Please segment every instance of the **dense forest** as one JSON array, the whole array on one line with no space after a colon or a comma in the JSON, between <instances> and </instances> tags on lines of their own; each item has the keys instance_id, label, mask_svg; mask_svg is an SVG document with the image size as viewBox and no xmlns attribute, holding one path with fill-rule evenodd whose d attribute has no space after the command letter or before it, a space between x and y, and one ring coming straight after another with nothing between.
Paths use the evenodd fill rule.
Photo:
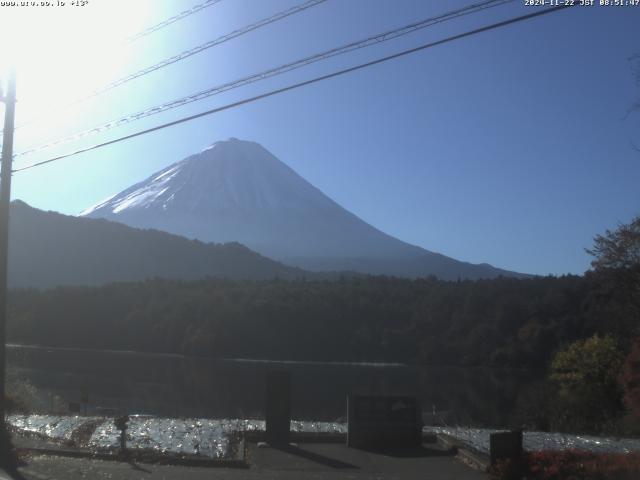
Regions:
<instances>
[{"instance_id":1,"label":"dense forest","mask_svg":"<svg viewBox=\"0 0 640 480\"><path fill-rule=\"evenodd\" d=\"M433 279L407 280L381 277L347 278L337 281L238 281L213 279L189 282L162 280L115 284L103 287L61 288L46 291L16 290L11 293L8 333L11 342L70 347L122 349L228 357L314 360L383 361L427 364L492 365L519 367L544 367L554 351L576 340L598 333L610 333L625 343L636 334L637 316L630 310L638 307L627 301L629 295L612 272L576 276L448 282Z\"/></svg>"}]
</instances>

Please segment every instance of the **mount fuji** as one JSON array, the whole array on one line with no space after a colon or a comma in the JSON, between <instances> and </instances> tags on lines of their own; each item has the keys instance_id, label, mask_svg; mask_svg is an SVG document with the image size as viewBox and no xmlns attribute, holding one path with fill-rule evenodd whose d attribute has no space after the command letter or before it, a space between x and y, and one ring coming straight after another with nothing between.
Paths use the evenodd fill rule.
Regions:
<instances>
[{"instance_id":1,"label":"mount fuji","mask_svg":"<svg viewBox=\"0 0 640 480\"><path fill-rule=\"evenodd\" d=\"M523 275L499 269L487 264L473 264L459 261L401 241L375 228L340 206L257 143L232 138L215 143L202 152L192 155L154 174L145 180L82 212L81 216L111 220L141 229L155 229L207 242L238 242L261 254L290 265L314 271L349 271L410 277L436 276L442 279L468 278L473 279Z\"/></svg>"}]
</instances>

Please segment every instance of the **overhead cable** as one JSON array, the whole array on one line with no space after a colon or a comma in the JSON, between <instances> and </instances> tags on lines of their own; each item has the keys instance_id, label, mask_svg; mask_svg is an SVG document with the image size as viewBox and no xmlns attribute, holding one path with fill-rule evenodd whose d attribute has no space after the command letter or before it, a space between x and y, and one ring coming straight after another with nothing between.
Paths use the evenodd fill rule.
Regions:
<instances>
[{"instance_id":1,"label":"overhead cable","mask_svg":"<svg viewBox=\"0 0 640 480\"><path fill-rule=\"evenodd\" d=\"M176 120L147 129L58 156L23 167L14 169L13 173L27 170L114 144L183 123L227 110L234 108L289 91L363 69L440 45L481 33L499 28L572 7L573 5L568 4L560 6L549 8L482 27L406 50L351 67L320 76L235 102Z\"/></svg>"},{"instance_id":2,"label":"overhead cable","mask_svg":"<svg viewBox=\"0 0 640 480\"><path fill-rule=\"evenodd\" d=\"M196 13L204 9L212 6L221 2L223 0L206 0L205 2L198 4L171 17L159 23L149 27L127 38L126 41L130 43L155 32L170 25Z\"/></svg>"},{"instance_id":3,"label":"overhead cable","mask_svg":"<svg viewBox=\"0 0 640 480\"><path fill-rule=\"evenodd\" d=\"M47 117L47 113L54 113L59 116L61 110L67 110L129 82L138 78L156 71L236 38L263 27L303 11L327 1L328 0L310 0L294 6L270 16L218 37L198 46L191 48L164 60L115 80L99 88L94 90L88 94L65 105L56 107L50 111L39 115L17 126L16 128L22 128L34 122L38 119Z\"/></svg>"},{"instance_id":4,"label":"overhead cable","mask_svg":"<svg viewBox=\"0 0 640 480\"><path fill-rule=\"evenodd\" d=\"M259 81L289 72L311 64L394 39L427 27L510 2L515 0L489 0L426 19L354 42L309 56L268 70L219 85L214 86L202 91L131 114L95 127L72 134L26 150L16 154L14 158L18 158L69 142L82 139L88 136L101 133L126 124L179 107L211 97L215 95Z\"/></svg>"}]
</instances>

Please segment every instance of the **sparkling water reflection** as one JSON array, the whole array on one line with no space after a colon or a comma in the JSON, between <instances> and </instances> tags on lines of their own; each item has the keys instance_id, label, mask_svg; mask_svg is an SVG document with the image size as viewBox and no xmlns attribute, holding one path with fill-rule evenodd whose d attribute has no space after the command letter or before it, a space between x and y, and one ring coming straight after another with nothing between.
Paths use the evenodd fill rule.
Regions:
<instances>
[{"instance_id":1,"label":"sparkling water reflection","mask_svg":"<svg viewBox=\"0 0 640 480\"><path fill-rule=\"evenodd\" d=\"M640 451L640 439L634 439L590 436L543 432L532 432L524 431L523 436L523 447L529 451L577 449L601 453L629 453L635 451ZM425 427L425 431L450 435L484 453L489 453L489 435L502 430L453 427Z\"/></svg>"},{"instance_id":2,"label":"sparkling water reflection","mask_svg":"<svg viewBox=\"0 0 640 480\"><path fill-rule=\"evenodd\" d=\"M130 419L127 435L128 448L149 450L164 453L193 455L220 459L231 456L231 438L239 432L264 431L266 423L262 420L242 419L179 419L135 416ZM46 415L10 415L7 420L16 430L60 441L70 441L75 432L87 425L97 425L85 446L94 450L115 451L119 445L119 433L113 422L113 418ZM597 452L614 452L627 453L640 450L640 439L615 438L540 432L524 432L524 448L529 451L544 450L562 450L572 448ZM489 452L489 435L500 430L471 428L425 426L425 432L448 434L483 452ZM318 433L347 433L347 424L336 422L295 421L291 422L291 432Z\"/></svg>"},{"instance_id":3,"label":"sparkling water reflection","mask_svg":"<svg viewBox=\"0 0 640 480\"><path fill-rule=\"evenodd\" d=\"M221 419L176 419L134 416L129 421L127 433L127 448L150 450L161 453L195 455L218 459L228 457L232 454L230 438L239 432L256 431L264 431L266 423L262 420ZM97 425L85 447L95 450L114 451L118 449L120 432L115 426L112 418L58 416L54 415L10 415L7 420L13 427L20 431L37 434L50 439L65 441L71 440L74 432L85 425L93 423ZM346 425L341 423L302 421L291 421L292 432L319 433L346 433Z\"/></svg>"}]
</instances>

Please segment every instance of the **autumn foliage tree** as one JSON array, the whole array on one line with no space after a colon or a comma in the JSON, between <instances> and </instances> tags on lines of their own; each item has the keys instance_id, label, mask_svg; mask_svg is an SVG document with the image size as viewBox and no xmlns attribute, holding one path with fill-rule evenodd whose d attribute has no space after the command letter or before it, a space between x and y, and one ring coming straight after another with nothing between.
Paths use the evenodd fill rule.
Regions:
<instances>
[{"instance_id":1,"label":"autumn foliage tree","mask_svg":"<svg viewBox=\"0 0 640 480\"><path fill-rule=\"evenodd\" d=\"M624 402L626 407L633 416L640 419L640 337L637 337L633 343L631 351L626 359L621 377L621 381L624 391Z\"/></svg>"},{"instance_id":2,"label":"autumn foliage tree","mask_svg":"<svg viewBox=\"0 0 640 480\"><path fill-rule=\"evenodd\" d=\"M614 333L626 351L630 348L630 341L640 334L640 214L626 224L620 224L616 230L607 230L604 234L598 235L594 238L594 245L592 249L586 251L594 257L592 262L593 272L588 272L587 276L593 279L598 286L594 291L593 300L601 304L599 315L603 321L610 319L616 319L609 325L609 332Z\"/></svg>"},{"instance_id":3,"label":"autumn foliage tree","mask_svg":"<svg viewBox=\"0 0 640 480\"><path fill-rule=\"evenodd\" d=\"M559 414L558 420L561 428L581 429L585 426L602 427L615 420L622 413L621 390L618 380L624 359L613 337L595 335L590 338L577 341L555 355L551 365L551 379L558 386Z\"/></svg>"}]
</instances>

